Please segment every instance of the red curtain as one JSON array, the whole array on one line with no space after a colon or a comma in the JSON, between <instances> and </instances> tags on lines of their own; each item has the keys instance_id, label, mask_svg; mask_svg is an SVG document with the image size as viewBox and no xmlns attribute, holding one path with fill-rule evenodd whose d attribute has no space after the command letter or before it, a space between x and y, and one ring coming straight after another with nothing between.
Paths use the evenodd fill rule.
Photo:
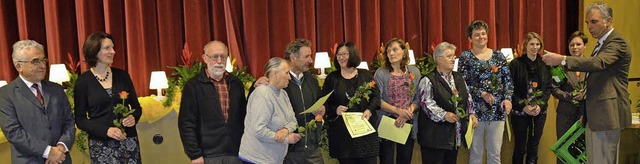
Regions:
<instances>
[{"instance_id":1,"label":"red curtain","mask_svg":"<svg viewBox=\"0 0 640 164\"><path fill-rule=\"evenodd\" d=\"M468 24L475 19L483 20L489 24L489 48L515 47L522 42L524 34L531 31L539 33L543 36L546 50L566 52L566 2L562 0L507 0L503 1L489 0L295 0L253 0L249 1L231 0L105 0L100 3L93 0L0 0L0 80L12 81L18 75L11 61L11 45L21 39L33 39L44 45L51 63L64 63L69 52L76 60L83 60L82 45L88 35L97 31L105 31L114 35L117 54L113 66L129 70L139 95L148 95L153 92L148 86L151 71L162 70L172 73L167 67L182 64L180 57L184 43L188 44L195 58L199 59L203 51L203 45L212 40L220 40L228 44L231 55L237 60L236 65L240 67L248 66L251 74L257 77L264 73L263 66L270 57L282 57L286 44L296 38L306 38L312 41L312 51L330 51L334 44L345 41L353 41L359 47L364 60L371 62L379 49L380 44L396 37L407 40L418 57L424 56L421 52L429 51L430 44L446 41L458 46L457 54L471 46L464 32ZM83 63L80 71L86 71L88 66Z\"/></svg>"}]
</instances>

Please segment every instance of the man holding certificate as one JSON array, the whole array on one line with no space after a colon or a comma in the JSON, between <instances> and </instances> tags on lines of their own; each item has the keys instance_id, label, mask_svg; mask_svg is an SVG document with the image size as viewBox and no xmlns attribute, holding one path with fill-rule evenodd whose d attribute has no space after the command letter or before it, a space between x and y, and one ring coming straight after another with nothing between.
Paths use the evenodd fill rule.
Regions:
<instances>
[{"instance_id":1,"label":"man holding certificate","mask_svg":"<svg viewBox=\"0 0 640 164\"><path fill-rule=\"evenodd\" d=\"M436 70L428 74L420 81L419 86L420 104L422 111L418 117L418 141L421 146L422 162L439 164L444 163L456 163L457 157L457 148L466 144L464 136L468 128L469 119L471 119L473 129L477 124L477 119L471 106L472 99L461 73L452 72L455 60L455 46L446 42L442 42L436 46L433 54L436 62Z\"/></svg>"}]
</instances>

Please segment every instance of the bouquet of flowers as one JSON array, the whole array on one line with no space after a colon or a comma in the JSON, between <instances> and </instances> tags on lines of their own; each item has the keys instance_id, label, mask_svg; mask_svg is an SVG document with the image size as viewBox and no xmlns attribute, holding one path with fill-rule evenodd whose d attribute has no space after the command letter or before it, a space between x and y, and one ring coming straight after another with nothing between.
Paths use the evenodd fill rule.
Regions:
<instances>
[{"instance_id":1,"label":"bouquet of flowers","mask_svg":"<svg viewBox=\"0 0 640 164\"><path fill-rule=\"evenodd\" d=\"M457 89L454 89L453 91L454 93L450 99L450 102L455 108L456 113L459 118L465 118L469 115L459 103L462 99L459 95L459 93Z\"/></svg>"},{"instance_id":2,"label":"bouquet of flowers","mask_svg":"<svg viewBox=\"0 0 640 164\"><path fill-rule=\"evenodd\" d=\"M494 92L495 92L499 89L500 85L498 78L498 74L499 68L496 66L491 66L491 73L490 77L489 88Z\"/></svg>"},{"instance_id":3,"label":"bouquet of flowers","mask_svg":"<svg viewBox=\"0 0 640 164\"><path fill-rule=\"evenodd\" d=\"M413 81L415 77L416 76L412 73L407 76L409 76L409 80L408 82L404 82L403 85L404 86L409 87L409 92L406 94L409 96L413 96L416 92L416 88L414 84L413 85Z\"/></svg>"},{"instance_id":4,"label":"bouquet of flowers","mask_svg":"<svg viewBox=\"0 0 640 164\"><path fill-rule=\"evenodd\" d=\"M115 114L120 115L124 118L122 118L113 120L114 125L120 129L123 133L125 132L124 127L122 124L122 120L126 117L133 113L136 110L131 108L130 106L128 107L124 105L129 93L125 91L121 91L119 94L119 96L122 101L123 102L118 104L114 107L113 111Z\"/></svg>"},{"instance_id":5,"label":"bouquet of flowers","mask_svg":"<svg viewBox=\"0 0 640 164\"><path fill-rule=\"evenodd\" d=\"M584 91L586 86L585 85L585 81L581 81L580 79L580 75L578 75L578 81L579 79L578 86L574 87L574 89L572 93L570 94L573 96L575 96L580 92ZM572 104L576 106L580 105L578 104L580 103L576 100L572 100Z\"/></svg>"},{"instance_id":6,"label":"bouquet of flowers","mask_svg":"<svg viewBox=\"0 0 640 164\"><path fill-rule=\"evenodd\" d=\"M527 99L520 100L519 103L519 104L526 105L533 105L531 106L540 105L544 105L545 103L544 101L540 100L540 98L542 95L543 94L542 91L537 89L538 83L536 82L531 82L531 88L528 92Z\"/></svg>"},{"instance_id":7,"label":"bouquet of flowers","mask_svg":"<svg viewBox=\"0 0 640 164\"><path fill-rule=\"evenodd\" d=\"M368 101L370 97L368 96L372 93L371 89L375 87L375 81L370 81L372 82L366 82L359 86L354 96L349 98L348 108L352 108L354 106L361 103L361 98L365 98Z\"/></svg>"}]
</instances>

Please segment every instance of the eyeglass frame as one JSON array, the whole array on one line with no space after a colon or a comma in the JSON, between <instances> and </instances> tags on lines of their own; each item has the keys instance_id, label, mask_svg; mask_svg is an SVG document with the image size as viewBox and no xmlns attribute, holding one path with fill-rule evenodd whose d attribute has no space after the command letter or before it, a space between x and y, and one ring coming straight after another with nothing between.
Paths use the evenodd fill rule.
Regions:
<instances>
[{"instance_id":1,"label":"eyeglass frame","mask_svg":"<svg viewBox=\"0 0 640 164\"><path fill-rule=\"evenodd\" d=\"M39 59L34 59L30 61L18 61L16 62L28 63L34 65L44 64L48 63L48 59L46 56L45 58Z\"/></svg>"},{"instance_id":2,"label":"eyeglass frame","mask_svg":"<svg viewBox=\"0 0 640 164\"><path fill-rule=\"evenodd\" d=\"M215 54L211 56L207 55L208 54L203 54L203 56L205 56L210 59L214 61L218 61L218 59L222 59L222 61L225 61L229 56L227 55L215 55ZM223 56L225 57L223 58L222 56Z\"/></svg>"}]
</instances>

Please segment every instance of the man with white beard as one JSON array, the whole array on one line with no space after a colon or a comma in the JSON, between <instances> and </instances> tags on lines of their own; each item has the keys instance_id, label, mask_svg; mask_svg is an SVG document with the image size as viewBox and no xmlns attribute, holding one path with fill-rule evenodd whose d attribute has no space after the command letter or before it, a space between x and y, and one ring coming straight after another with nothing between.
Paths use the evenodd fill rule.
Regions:
<instances>
[{"instance_id":1,"label":"man with white beard","mask_svg":"<svg viewBox=\"0 0 640 164\"><path fill-rule=\"evenodd\" d=\"M182 97L180 107L180 112L178 118L178 127L185 152L192 161L193 164L214 163L242 163L238 156L240 141L244 131L244 120L246 113L246 109L247 101L245 95L243 83L236 77L225 71L226 63L228 56L228 49L225 44L219 41L212 41L204 46L204 52L202 58L206 65L197 76L187 81L182 91Z\"/></svg>"}]
</instances>

